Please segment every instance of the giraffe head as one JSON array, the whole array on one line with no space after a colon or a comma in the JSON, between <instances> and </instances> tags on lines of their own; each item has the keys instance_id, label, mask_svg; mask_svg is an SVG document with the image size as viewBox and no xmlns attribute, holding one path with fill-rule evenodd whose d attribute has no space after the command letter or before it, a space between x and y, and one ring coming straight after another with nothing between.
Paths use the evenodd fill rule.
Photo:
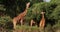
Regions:
<instances>
[{"instance_id":1,"label":"giraffe head","mask_svg":"<svg viewBox=\"0 0 60 32\"><path fill-rule=\"evenodd\" d=\"M45 12L41 12L41 14L45 14Z\"/></svg>"},{"instance_id":2,"label":"giraffe head","mask_svg":"<svg viewBox=\"0 0 60 32\"><path fill-rule=\"evenodd\" d=\"M26 5L27 8L29 8L30 3L29 1Z\"/></svg>"}]
</instances>

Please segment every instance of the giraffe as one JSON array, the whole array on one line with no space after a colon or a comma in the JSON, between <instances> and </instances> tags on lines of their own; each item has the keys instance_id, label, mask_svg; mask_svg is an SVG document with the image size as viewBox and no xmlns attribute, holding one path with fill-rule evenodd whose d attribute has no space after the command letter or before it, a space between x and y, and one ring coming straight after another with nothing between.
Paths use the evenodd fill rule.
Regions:
<instances>
[{"instance_id":1,"label":"giraffe","mask_svg":"<svg viewBox=\"0 0 60 32\"><path fill-rule=\"evenodd\" d=\"M43 29L45 25L45 21L44 14L46 12L41 12L42 16L42 18L39 24L39 28L40 27Z\"/></svg>"},{"instance_id":2,"label":"giraffe","mask_svg":"<svg viewBox=\"0 0 60 32\"><path fill-rule=\"evenodd\" d=\"M21 25L23 25L23 21L25 14L26 16L27 10L29 7L30 3L29 1L26 5L26 7L25 11L21 13L16 17L13 18L13 29L16 29L16 25L19 20L20 20Z\"/></svg>"},{"instance_id":3,"label":"giraffe","mask_svg":"<svg viewBox=\"0 0 60 32\"><path fill-rule=\"evenodd\" d=\"M34 20L32 18L31 21L30 26L32 27L33 24L35 24Z\"/></svg>"}]
</instances>

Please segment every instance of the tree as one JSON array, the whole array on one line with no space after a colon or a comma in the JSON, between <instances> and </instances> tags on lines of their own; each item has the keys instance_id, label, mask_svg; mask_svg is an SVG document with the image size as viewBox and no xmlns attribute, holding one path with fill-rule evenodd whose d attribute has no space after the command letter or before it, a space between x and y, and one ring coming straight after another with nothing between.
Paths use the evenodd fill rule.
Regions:
<instances>
[{"instance_id":1,"label":"tree","mask_svg":"<svg viewBox=\"0 0 60 32\"><path fill-rule=\"evenodd\" d=\"M48 23L49 24L50 23L52 25L54 25L56 21L57 22L60 18L60 12L59 14L60 10L59 8L60 8L59 2L60 3L58 0L57 0L53 2L53 0L52 1L48 3L44 2L38 3L33 4L29 10L28 9L27 17L25 18L30 19L34 19L38 22L39 22L41 18L41 14L40 14L42 10L45 12L46 23ZM57 1L58 1L58 2L57 3Z\"/></svg>"}]
</instances>

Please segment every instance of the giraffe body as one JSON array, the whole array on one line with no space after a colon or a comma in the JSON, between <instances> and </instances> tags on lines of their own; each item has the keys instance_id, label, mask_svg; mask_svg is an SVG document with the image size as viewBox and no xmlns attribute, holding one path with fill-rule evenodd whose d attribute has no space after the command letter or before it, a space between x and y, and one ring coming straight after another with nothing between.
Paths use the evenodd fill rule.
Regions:
<instances>
[{"instance_id":1,"label":"giraffe body","mask_svg":"<svg viewBox=\"0 0 60 32\"><path fill-rule=\"evenodd\" d=\"M42 16L42 18L39 25L41 28L44 28L45 24L45 20L44 15L45 12L41 12Z\"/></svg>"},{"instance_id":2,"label":"giraffe body","mask_svg":"<svg viewBox=\"0 0 60 32\"><path fill-rule=\"evenodd\" d=\"M34 24L35 24L34 20L32 19L30 24L32 28L33 23Z\"/></svg>"},{"instance_id":3,"label":"giraffe body","mask_svg":"<svg viewBox=\"0 0 60 32\"><path fill-rule=\"evenodd\" d=\"M28 7L29 7L30 3L30 2L26 4L26 8L24 12L20 13L18 16L13 18L13 28L16 29L16 25L19 20L20 20L21 25L23 25L23 20L25 15L26 15Z\"/></svg>"}]
</instances>

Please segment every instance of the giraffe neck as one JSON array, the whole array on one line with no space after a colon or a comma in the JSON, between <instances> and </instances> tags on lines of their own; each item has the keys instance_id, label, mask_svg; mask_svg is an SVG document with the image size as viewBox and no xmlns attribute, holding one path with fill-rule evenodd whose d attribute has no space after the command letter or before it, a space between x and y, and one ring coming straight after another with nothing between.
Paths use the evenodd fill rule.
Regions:
<instances>
[{"instance_id":1,"label":"giraffe neck","mask_svg":"<svg viewBox=\"0 0 60 32\"><path fill-rule=\"evenodd\" d=\"M19 19L24 17L27 13L28 6L27 8L27 5L24 11L25 12L20 13L17 17L18 19L19 17Z\"/></svg>"},{"instance_id":2,"label":"giraffe neck","mask_svg":"<svg viewBox=\"0 0 60 32\"><path fill-rule=\"evenodd\" d=\"M27 12L28 7L26 7L25 12Z\"/></svg>"},{"instance_id":3,"label":"giraffe neck","mask_svg":"<svg viewBox=\"0 0 60 32\"><path fill-rule=\"evenodd\" d=\"M42 18L44 18L44 14L42 14Z\"/></svg>"},{"instance_id":4,"label":"giraffe neck","mask_svg":"<svg viewBox=\"0 0 60 32\"><path fill-rule=\"evenodd\" d=\"M27 13L27 9L29 8L26 7L25 11L22 13L26 14Z\"/></svg>"}]
</instances>

